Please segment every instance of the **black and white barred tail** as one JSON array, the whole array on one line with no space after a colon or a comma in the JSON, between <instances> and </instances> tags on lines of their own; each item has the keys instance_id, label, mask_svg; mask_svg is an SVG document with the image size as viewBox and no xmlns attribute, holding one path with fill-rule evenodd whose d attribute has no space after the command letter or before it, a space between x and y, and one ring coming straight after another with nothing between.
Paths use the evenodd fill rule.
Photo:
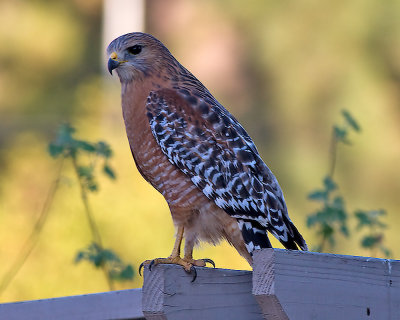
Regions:
<instances>
[{"instance_id":1,"label":"black and white barred tail","mask_svg":"<svg viewBox=\"0 0 400 320\"><path fill-rule=\"evenodd\" d=\"M304 239L292 222L288 219L284 222L287 223L287 233L279 234L270 228L266 228L256 221L250 220L237 219L240 230L241 230L245 245L249 253L252 255L253 251L265 248L272 248L272 246L267 233L269 231L281 242L286 249L294 250L298 250L299 248L304 251L308 251L307 245Z\"/></svg>"}]
</instances>

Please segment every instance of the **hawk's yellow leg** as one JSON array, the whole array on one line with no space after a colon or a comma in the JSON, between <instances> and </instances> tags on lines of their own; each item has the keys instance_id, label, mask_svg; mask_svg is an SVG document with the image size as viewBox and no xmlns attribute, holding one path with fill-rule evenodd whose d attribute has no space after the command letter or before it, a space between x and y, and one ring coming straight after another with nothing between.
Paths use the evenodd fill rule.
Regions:
<instances>
[{"instance_id":1,"label":"hawk's yellow leg","mask_svg":"<svg viewBox=\"0 0 400 320\"><path fill-rule=\"evenodd\" d=\"M192 254L194 243L191 241L186 241L185 246L184 258L180 258L180 251L181 243L183 238L184 228L182 226L178 227L175 243L172 252L170 256L166 258L158 258L151 260L147 260L142 263L139 268L139 275L141 272L141 270L144 265L149 265L151 271L151 267L158 264L174 264L181 265L185 271L190 272L194 270L193 266L199 266L204 267L207 261L215 267L214 262L210 259L199 259L197 260L193 259ZM194 282L195 276L193 280Z\"/></svg>"},{"instance_id":2,"label":"hawk's yellow leg","mask_svg":"<svg viewBox=\"0 0 400 320\"><path fill-rule=\"evenodd\" d=\"M139 274L141 269L144 265L150 265L151 270L151 266L159 264L177 264L183 266L183 267L186 271L190 272L191 265L187 262L184 261L180 256L180 250L181 244L183 237L184 229L182 226L178 227L176 238L172 252L170 256L166 258L158 258L151 260L147 260L142 263L139 268Z\"/></svg>"},{"instance_id":3,"label":"hawk's yellow leg","mask_svg":"<svg viewBox=\"0 0 400 320\"><path fill-rule=\"evenodd\" d=\"M198 260L193 259L192 254L194 245L194 241L190 241L187 239L186 238L185 245L184 254L183 261L184 261L192 265L193 266L198 266L202 267L206 266L206 264L207 262L211 264L215 269L215 263L210 259L204 258L206 259L196 259Z\"/></svg>"}]
</instances>

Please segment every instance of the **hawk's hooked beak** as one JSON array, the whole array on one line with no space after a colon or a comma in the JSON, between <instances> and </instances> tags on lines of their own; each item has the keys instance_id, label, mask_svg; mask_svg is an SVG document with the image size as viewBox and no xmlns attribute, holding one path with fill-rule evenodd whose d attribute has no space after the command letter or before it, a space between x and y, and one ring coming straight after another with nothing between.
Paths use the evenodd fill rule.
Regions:
<instances>
[{"instance_id":1,"label":"hawk's hooked beak","mask_svg":"<svg viewBox=\"0 0 400 320\"><path fill-rule=\"evenodd\" d=\"M121 63L122 62L117 60L118 57L116 52L112 52L108 61L108 70L112 76L112 71L118 67Z\"/></svg>"}]
</instances>

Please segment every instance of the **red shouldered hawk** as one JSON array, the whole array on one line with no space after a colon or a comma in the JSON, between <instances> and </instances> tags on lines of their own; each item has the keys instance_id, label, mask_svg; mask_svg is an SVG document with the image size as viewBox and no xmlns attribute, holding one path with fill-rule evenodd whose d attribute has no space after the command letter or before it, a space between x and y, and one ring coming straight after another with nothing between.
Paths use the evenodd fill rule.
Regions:
<instances>
[{"instance_id":1,"label":"red shouldered hawk","mask_svg":"<svg viewBox=\"0 0 400 320\"><path fill-rule=\"evenodd\" d=\"M236 119L215 99L204 85L175 59L164 45L151 35L143 33L130 33L121 36L112 41L108 47L108 69L111 73L115 69L119 77L122 88L122 108L128 139L137 168L145 179L164 196L169 206L173 221L177 229L176 241L171 255L167 258L156 258L152 263L168 263L181 264L188 272L195 266L204 266L209 259L193 260L192 253L194 245L201 240L214 244L225 238L252 265L253 250L272 247L266 232L272 233L286 248L307 250L306 242L290 219L282 192L276 178L261 158L252 140ZM184 257L180 258L180 245L185 237Z\"/></svg>"}]
</instances>

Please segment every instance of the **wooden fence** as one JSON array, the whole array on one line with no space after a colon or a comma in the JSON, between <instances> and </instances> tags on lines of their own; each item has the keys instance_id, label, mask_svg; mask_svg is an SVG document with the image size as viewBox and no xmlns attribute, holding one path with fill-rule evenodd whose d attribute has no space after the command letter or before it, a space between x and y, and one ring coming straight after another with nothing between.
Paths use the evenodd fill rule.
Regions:
<instances>
[{"instance_id":1,"label":"wooden fence","mask_svg":"<svg viewBox=\"0 0 400 320\"><path fill-rule=\"evenodd\" d=\"M150 271L145 267L143 289L133 289L88 295L4 304L0 305L0 319L10 320L23 319L41 320L54 319L112 319L116 320L129 319L209 319L271 319L275 320L288 319L300 320L319 319L329 320L338 319L381 319L400 320L400 261L350 256L270 249L265 249L254 254L254 272L248 271L221 269L197 268L197 279L191 283L192 276L183 271L181 267L172 265L157 265Z\"/></svg>"},{"instance_id":2,"label":"wooden fence","mask_svg":"<svg viewBox=\"0 0 400 320\"><path fill-rule=\"evenodd\" d=\"M86 320L112 320L145 319L141 310L142 300L142 289L129 289L124 290L75 296L47 299L0 304L0 320L73 320L77 319Z\"/></svg>"}]
</instances>

